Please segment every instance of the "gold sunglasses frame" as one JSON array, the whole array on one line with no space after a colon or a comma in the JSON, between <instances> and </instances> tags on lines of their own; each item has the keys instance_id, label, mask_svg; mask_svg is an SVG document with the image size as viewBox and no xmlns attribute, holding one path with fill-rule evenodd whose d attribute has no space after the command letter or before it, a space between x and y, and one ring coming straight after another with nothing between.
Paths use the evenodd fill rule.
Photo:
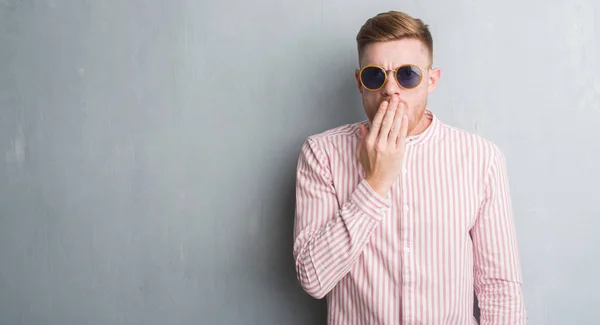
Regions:
<instances>
[{"instance_id":1,"label":"gold sunglasses frame","mask_svg":"<svg viewBox=\"0 0 600 325\"><path fill-rule=\"evenodd\" d=\"M433 68L430 66L424 69L414 64L404 64L392 70L386 70L379 66L375 65L367 65L360 69L359 75L359 79L361 86L365 89L369 91L377 91L384 87L387 82L389 72L394 72L394 76L393 78L401 89L409 90L417 88L421 84L423 79L424 71L422 70L427 70ZM409 88L402 86L398 80L397 76L398 70L407 66L414 67L418 68L420 73L420 77L419 81L415 87ZM362 75L365 69L370 68L377 68L385 72L385 78L383 84L379 88L375 89L369 88L365 86L362 80Z\"/></svg>"}]
</instances>

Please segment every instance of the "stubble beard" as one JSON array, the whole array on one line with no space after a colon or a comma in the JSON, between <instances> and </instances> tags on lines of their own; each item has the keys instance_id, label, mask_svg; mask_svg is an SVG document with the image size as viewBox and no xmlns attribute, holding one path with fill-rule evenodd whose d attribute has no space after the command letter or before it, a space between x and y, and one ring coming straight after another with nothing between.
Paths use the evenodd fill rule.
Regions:
<instances>
[{"instance_id":1,"label":"stubble beard","mask_svg":"<svg viewBox=\"0 0 600 325\"><path fill-rule=\"evenodd\" d=\"M414 116L414 120L412 121L408 121L410 122L408 126L408 132L409 134L420 126L423 122L426 117L425 118L425 113L427 105L427 98L426 98L413 110Z\"/></svg>"}]
</instances>

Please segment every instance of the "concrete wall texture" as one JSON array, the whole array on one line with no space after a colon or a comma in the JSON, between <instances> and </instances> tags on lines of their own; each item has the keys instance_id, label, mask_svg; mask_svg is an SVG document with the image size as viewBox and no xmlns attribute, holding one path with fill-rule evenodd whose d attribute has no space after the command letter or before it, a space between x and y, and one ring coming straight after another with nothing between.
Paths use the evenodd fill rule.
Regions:
<instances>
[{"instance_id":1,"label":"concrete wall texture","mask_svg":"<svg viewBox=\"0 0 600 325\"><path fill-rule=\"evenodd\" d=\"M524 273L524 294L531 325L599 324L600 275L600 189L600 2L596 0L515 1L359 1L355 0L255 1L130 0L126 1L0 0L0 324L325 324L325 304L306 295L296 283L292 255L295 168L300 145L308 135L364 118L353 76L357 63L354 38L361 24L371 15L392 9L405 11L430 23L435 47L434 65L442 69L442 78L428 106L444 121L497 142L507 157Z\"/></svg>"}]
</instances>

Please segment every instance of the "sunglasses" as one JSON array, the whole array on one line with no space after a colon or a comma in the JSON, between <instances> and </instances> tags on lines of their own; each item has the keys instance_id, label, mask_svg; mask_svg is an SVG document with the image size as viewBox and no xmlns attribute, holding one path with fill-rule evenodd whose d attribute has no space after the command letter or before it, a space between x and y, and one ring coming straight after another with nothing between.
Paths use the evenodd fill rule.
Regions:
<instances>
[{"instance_id":1,"label":"sunglasses","mask_svg":"<svg viewBox=\"0 0 600 325\"><path fill-rule=\"evenodd\" d=\"M423 70L415 65L408 64L397 67L395 70L385 70L381 67L372 65L366 66L361 69L359 74L361 83L363 87L370 91L376 91L382 88L386 84L388 72L393 71L396 80L399 86L405 89L413 89L421 84L423 77Z\"/></svg>"}]
</instances>

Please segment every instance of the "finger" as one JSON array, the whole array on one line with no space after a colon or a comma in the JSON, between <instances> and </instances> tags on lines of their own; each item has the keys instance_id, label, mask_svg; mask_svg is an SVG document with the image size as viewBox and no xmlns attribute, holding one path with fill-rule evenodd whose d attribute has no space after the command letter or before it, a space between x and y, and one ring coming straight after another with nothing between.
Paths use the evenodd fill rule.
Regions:
<instances>
[{"instance_id":1,"label":"finger","mask_svg":"<svg viewBox=\"0 0 600 325\"><path fill-rule=\"evenodd\" d=\"M372 123L372 127L369 133L370 137L376 137L379 133L382 121L385 114L387 110L389 104L387 101L383 101L385 102L382 102L376 114L373 119Z\"/></svg>"},{"instance_id":2,"label":"finger","mask_svg":"<svg viewBox=\"0 0 600 325\"><path fill-rule=\"evenodd\" d=\"M361 124L360 126L357 144L356 152L356 156L359 160L360 158L360 153L362 149L367 133L366 126Z\"/></svg>"},{"instance_id":3,"label":"finger","mask_svg":"<svg viewBox=\"0 0 600 325\"><path fill-rule=\"evenodd\" d=\"M402 118L405 116L403 115L408 115L408 111L408 107L405 101L401 100L398 103L398 109L397 114L399 115L400 123L401 125L402 123ZM398 137L401 133L399 128ZM407 122L408 120L408 116L407 117Z\"/></svg>"},{"instance_id":4,"label":"finger","mask_svg":"<svg viewBox=\"0 0 600 325\"><path fill-rule=\"evenodd\" d=\"M360 127L360 137L364 139L368 133L366 126L363 124L361 124Z\"/></svg>"},{"instance_id":5,"label":"finger","mask_svg":"<svg viewBox=\"0 0 600 325\"><path fill-rule=\"evenodd\" d=\"M398 104L399 114L400 112L400 117L401 117L408 114L408 106L406 102L402 100L400 100Z\"/></svg>"},{"instance_id":6,"label":"finger","mask_svg":"<svg viewBox=\"0 0 600 325\"><path fill-rule=\"evenodd\" d=\"M402 117L400 131L398 135L396 143L398 149L403 149L405 144L405 140L408 134L408 117L405 113Z\"/></svg>"},{"instance_id":7,"label":"finger","mask_svg":"<svg viewBox=\"0 0 600 325\"><path fill-rule=\"evenodd\" d=\"M404 115L400 113L400 108L396 108L396 110L393 122L392 127L390 130L388 139L388 143L396 143L397 138L400 132L402 123L402 119Z\"/></svg>"},{"instance_id":8,"label":"finger","mask_svg":"<svg viewBox=\"0 0 600 325\"><path fill-rule=\"evenodd\" d=\"M378 136L379 141L387 141L391 127L392 127L393 121L398 103L398 99L396 95L390 101L388 108L383 120L379 133L379 138Z\"/></svg>"}]
</instances>

